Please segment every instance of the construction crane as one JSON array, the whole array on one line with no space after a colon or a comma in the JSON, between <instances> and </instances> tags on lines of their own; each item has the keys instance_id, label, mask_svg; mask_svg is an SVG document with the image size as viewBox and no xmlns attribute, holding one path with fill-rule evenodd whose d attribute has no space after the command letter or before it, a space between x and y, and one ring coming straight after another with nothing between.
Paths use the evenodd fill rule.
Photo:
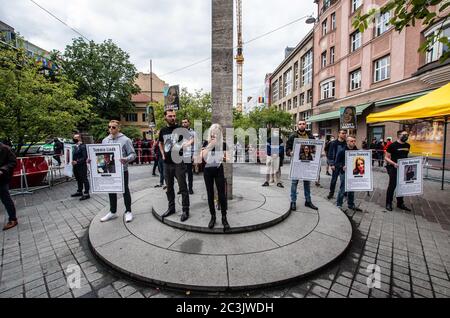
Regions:
<instances>
[{"instance_id":1,"label":"construction crane","mask_svg":"<svg viewBox=\"0 0 450 318\"><path fill-rule=\"evenodd\" d=\"M235 58L236 62L237 70L237 100L236 107L237 111L242 112L243 105L242 102L243 88L242 90L243 82L243 67L244 59L243 52L242 29L242 0L236 0L237 34L238 43L237 46L237 53Z\"/></svg>"}]
</instances>

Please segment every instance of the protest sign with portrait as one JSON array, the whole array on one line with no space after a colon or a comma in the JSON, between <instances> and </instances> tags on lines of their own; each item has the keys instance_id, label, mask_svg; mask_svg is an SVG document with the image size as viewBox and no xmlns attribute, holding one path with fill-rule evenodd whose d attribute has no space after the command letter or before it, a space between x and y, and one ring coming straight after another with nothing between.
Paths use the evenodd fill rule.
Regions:
<instances>
[{"instance_id":1,"label":"protest sign with portrait","mask_svg":"<svg viewBox=\"0 0 450 318\"><path fill-rule=\"evenodd\" d=\"M121 157L121 144L110 144L106 145L102 144L91 144L87 146L88 156L90 160L90 171L91 193L124 193L123 165L120 161Z\"/></svg>"}]
</instances>

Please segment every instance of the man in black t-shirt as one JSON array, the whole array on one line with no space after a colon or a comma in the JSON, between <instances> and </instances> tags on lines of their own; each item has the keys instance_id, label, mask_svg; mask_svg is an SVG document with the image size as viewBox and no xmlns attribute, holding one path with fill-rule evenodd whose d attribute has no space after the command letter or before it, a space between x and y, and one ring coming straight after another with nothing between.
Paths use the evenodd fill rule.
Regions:
<instances>
[{"instance_id":1,"label":"man in black t-shirt","mask_svg":"<svg viewBox=\"0 0 450 318\"><path fill-rule=\"evenodd\" d=\"M168 210L161 216L164 218L176 212L175 203L174 178L176 177L182 197L182 212L181 221L183 222L187 220L189 216L189 210L190 204L188 190L186 182L186 166L182 159L182 151L183 145L180 145L180 141L184 139L189 139L183 136L184 134L181 127L176 124L176 114L174 110L169 109L164 112L165 120L167 123L167 127L161 128L159 136L159 145L161 154L164 161L164 175L167 188L166 192L168 200ZM173 158L174 155L179 158ZM189 133L186 129L188 136Z\"/></svg>"},{"instance_id":2,"label":"man in black t-shirt","mask_svg":"<svg viewBox=\"0 0 450 318\"><path fill-rule=\"evenodd\" d=\"M386 167L389 177L389 185L387 190L386 199L386 208L389 212L393 210L392 205L393 198L395 189L397 185L397 171L398 167L397 160L407 158L410 150L410 144L407 143L408 137L408 133L404 130L399 130L397 133L397 141L391 144L386 150L385 159L387 164ZM407 211L411 211L404 203L403 197L397 197L397 208Z\"/></svg>"}]
</instances>

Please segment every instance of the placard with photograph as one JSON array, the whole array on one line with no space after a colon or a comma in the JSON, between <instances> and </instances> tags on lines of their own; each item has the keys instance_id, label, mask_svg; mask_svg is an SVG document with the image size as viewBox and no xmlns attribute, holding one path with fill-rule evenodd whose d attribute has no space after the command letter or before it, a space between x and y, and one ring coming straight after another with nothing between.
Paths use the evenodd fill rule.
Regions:
<instances>
[{"instance_id":1,"label":"placard with photograph","mask_svg":"<svg viewBox=\"0 0 450 318\"><path fill-rule=\"evenodd\" d=\"M64 175L68 177L73 177L73 167L72 163L73 155L73 149L74 145L73 144L65 143L64 146L64 154L63 158L64 162Z\"/></svg>"},{"instance_id":2,"label":"placard with photograph","mask_svg":"<svg viewBox=\"0 0 450 318\"><path fill-rule=\"evenodd\" d=\"M324 140L317 140L296 138L294 141L292 159L291 163L290 178L292 180L300 180L317 181L319 177L320 168L321 160L321 156L324 145Z\"/></svg>"},{"instance_id":3,"label":"placard with photograph","mask_svg":"<svg viewBox=\"0 0 450 318\"><path fill-rule=\"evenodd\" d=\"M357 123L356 108L353 106L348 106L346 107L341 107L340 110L340 128L343 129L357 129Z\"/></svg>"},{"instance_id":4,"label":"placard with photograph","mask_svg":"<svg viewBox=\"0 0 450 318\"><path fill-rule=\"evenodd\" d=\"M362 150L346 150L345 153L345 164L346 168L345 173L345 192L373 191L373 174L371 162L372 158L371 150L366 151Z\"/></svg>"},{"instance_id":5,"label":"placard with photograph","mask_svg":"<svg viewBox=\"0 0 450 318\"><path fill-rule=\"evenodd\" d=\"M120 144L89 144L87 147L88 156L90 160L90 171L91 193L124 193L123 166L120 161L122 152Z\"/></svg>"},{"instance_id":6,"label":"placard with photograph","mask_svg":"<svg viewBox=\"0 0 450 318\"><path fill-rule=\"evenodd\" d=\"M423 157L415 157L413 158L399 159L397 163L398 164L397 175L397 182L396 195L399 197L408 196L423 195Z\"/></svg>"}]
</instances>

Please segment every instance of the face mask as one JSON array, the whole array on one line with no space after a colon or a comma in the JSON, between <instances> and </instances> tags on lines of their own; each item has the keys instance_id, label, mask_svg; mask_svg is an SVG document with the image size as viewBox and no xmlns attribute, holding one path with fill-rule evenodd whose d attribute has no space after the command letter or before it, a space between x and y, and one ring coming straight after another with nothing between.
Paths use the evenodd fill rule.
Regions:
<instances>
[{"instance_id":1,"label":"face mask","mask_svg":"<svg viewBox=\"0 0 450 318\"><path fill-rule=\"evenodd\" d=\"M73 137L73 142L76 143L80 142L79 141L78 139L74 138Z\"/></svg>"},{"instance_id":2,"label":"face mask","mask_svg":"<svg viewBox=\"0 0 450 318\"><path fill-rule=\"evenodd\" d=\"M403 136L399 139L403 142L406 142L408 140L408 136Z\"/></svg>"}]
</instances>

